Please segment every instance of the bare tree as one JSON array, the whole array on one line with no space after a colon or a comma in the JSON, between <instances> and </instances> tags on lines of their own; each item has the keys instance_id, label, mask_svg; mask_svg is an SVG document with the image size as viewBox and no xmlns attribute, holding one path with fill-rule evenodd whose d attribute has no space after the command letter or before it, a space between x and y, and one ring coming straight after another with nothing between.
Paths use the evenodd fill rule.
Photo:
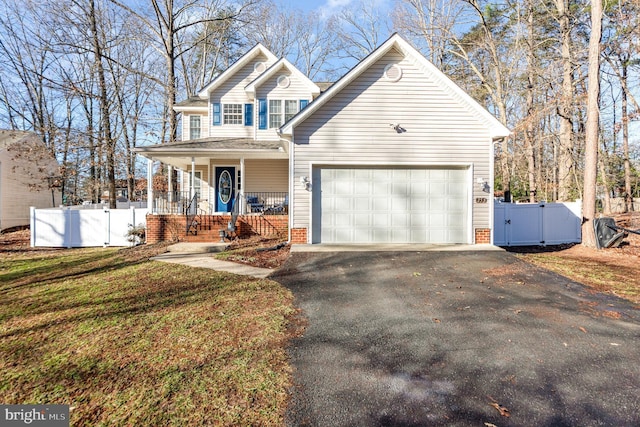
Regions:
<instances>
[{"instance_id":1,"label":"bare tree","mask_svg":"<svg viewBox=\"0 0 640 427\"><path fill-rule=\"evenodd\" d=\"M333 70L329 69L331 55L335 53L337 49L327 22L321 17L319 12L312 12L306 13L299 10L284 10L273 2L269 1L261 4L253 13L253 18L246 24L242 26L242 31L249 44L261 43L277 56L287 58L306 75L312 79L332 73Z\"/></svg>"},{"instance_id":2,"label":"bare tree","mask_svg":"<svg viewBox=\"0 0 640 427\"><path fill-rule=\"evenodd\" d=\"M418 46L422 47L425 54L432 63L447 74L451 66L449 58L452 47L451 39L459 25L464 25L466 21L464 1L460 0L445 1L441 0L402 0L394 11L393 16L394 26L406 37L412 40Z\"/></svg>"},{"instance_id":3,"label":"bare tree","mask_svg":"<svg viewBox=\"0 0 640 427\"><path fill-rule=\"evenodd\" d=\"M166 137L169 142L175 141L177 136L177 113L173 110L173 106L176 102L178 88L177 73L177 62L182 55L194 47L192 38L186 37L184 33L193 32L198 27L208 23L239 19L246 8L254 4L254 0L248 0L236 8L227 9L228 13L221 15L217 14L218 3L206 4L191 0L151 0L151 12L140 5L137 9L127 3L116 0L110 1L139 20L155 39L155 47L162 55L165 61L164 75L156 80L162 83L165 92L165 112L167 119L166 124L168 128L163 128L161 136L163 143Z\"/></svg>"},{"instance_id":4,"label":"bare tree","mask_svg":"<svg viewBox=\"0 0 640 427\"><path fill-rule=\"evenodd\" d=\"M386 37L381 40L380 37L381 33L386 34L384 22L377 7L373 4L369 2L362 1L343 9L337 14L329 18L329 29L333 33L339 47L337 53L337 57L343 61L342 69L348 69L355 63L361 60L377 48Z\"/></svg>"}]
</instances>

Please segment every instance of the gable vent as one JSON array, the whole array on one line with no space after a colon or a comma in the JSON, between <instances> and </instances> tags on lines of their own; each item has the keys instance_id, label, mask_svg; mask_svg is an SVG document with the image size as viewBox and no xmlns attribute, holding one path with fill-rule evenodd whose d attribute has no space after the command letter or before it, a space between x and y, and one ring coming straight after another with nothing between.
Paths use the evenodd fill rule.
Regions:
<instances>
[{"instance_id":1,"label":"gable vent","mask_svg":"<svg viewBox=\"0 0 640 427\"><path fill-rule=\"evenodd\" d=\"M277 86L280 88L284 89L290 86L290 81L289 77L285 75L282 75L278 77L277 82Z\"/></svg>"},{"instance_id":2,"label":"gable vent","mask_svg":"<svg viewBox=\"0 0 640 427\"><path fill-rule=\"evenodd\" d=\"M263 73L266 69L267 68L265 63L263 62L256 62L254 65L254 71L258 72L259 73Z\"/></svg>"},{"instance_id":3,"label":"gable vent","mask_svg":"<svg viewBox=\"0 0 640 427\"><path fill-rule=\"evenodd\" d=\"M392 82L396 82L399 81L402 76L402 68L397 64L390 64L385 67L384 72L384 78Z\"/></svg>"}]
</instances>

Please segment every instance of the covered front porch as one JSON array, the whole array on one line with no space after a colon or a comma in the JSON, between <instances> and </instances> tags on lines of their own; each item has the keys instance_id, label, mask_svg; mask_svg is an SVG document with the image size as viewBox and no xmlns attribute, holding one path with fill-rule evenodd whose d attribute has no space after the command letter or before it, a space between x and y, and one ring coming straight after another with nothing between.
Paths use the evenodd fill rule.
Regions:
<instances>
[{"instance_id":1,"label":"covered front porch","mask_svg":"<svg viewBox=\"0 0 640 427\"><path fill-rule=\"evenodd\" d=\"M147 241L174 240L203 241L220 238L221 230L228 230L227 236L239 236L255 234L287 234L289 202L289 160L286 145L279 141L258 141L243 139L206 139L137 148L137 152L148 159L147 171L149 211ZM162 172L167 174L167 187L162 192L153 186L153 178L160 164L166 165Z\"/></svg>"}]
</instances>

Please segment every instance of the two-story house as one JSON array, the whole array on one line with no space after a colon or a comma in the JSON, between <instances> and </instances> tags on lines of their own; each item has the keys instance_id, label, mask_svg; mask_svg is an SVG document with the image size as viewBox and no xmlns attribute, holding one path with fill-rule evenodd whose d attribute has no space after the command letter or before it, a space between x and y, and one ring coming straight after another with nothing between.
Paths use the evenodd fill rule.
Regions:
<instances>
[{"instance_id":1,"label":"two-story house","mask_svg":"<svg viewBox=\"0 0 640 427\"><path fill-rule=\"evenodd\" d=\"M174 109L182 114L182 142L138 148L139 153L152 161L160 161L177 169L184 201L197 199L199 213L216 216L237 212L240 223L253 216L267 217L272 214L284 214L289 240L298 243L490 243L492 223L493 143L508 136L509 131L400 36L394 35L324 92L285 59L278 59L261 45L257 45L192 98L176 105ZM153 197L155 213L184 213L177 199Z\"/></svg>"}]
</instances>

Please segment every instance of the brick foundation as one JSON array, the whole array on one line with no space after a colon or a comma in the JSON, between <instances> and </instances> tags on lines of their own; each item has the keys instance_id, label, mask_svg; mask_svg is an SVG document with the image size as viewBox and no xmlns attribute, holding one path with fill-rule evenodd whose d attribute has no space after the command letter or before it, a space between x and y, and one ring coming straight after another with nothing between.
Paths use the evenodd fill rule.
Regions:
<instances>
[{"instance_id":1,"label":"brick foundation","mask_svg":"<svg viewBox=\"0 0 640 427\"><path fill-rule=\"evenodd\" d=\"M489 229L475 229L475 243L478 244L487 244L491 243L491 230Z\"/></svg>"},{"instance_id":2,"label":"brick foundation","mask_svg":"<svg viewBox=\"0 0 640 427\"><path fill-rule=\"evenodd\" d=\"M295 228L291 230L291 243L294 244L307 244L307 228Z\"/></svg>"},{"instance_id":3,"label":"brick foundation","mask_svg":"<svg viewBox=\"0 0 640 427\"><path fill-rule=\"evenodd\" d=\"M226 215L209 215L201 217L196 234L186 232L187 217L183 215L147 215L146 243L151 244L163 241L212 242L220 241L219 230L227 230L230 216ZM288 233L288 215L239 215L236 224L236 235L241 238L259 235L266 237L286 237Z\"/></svg>"}]
</instances>

